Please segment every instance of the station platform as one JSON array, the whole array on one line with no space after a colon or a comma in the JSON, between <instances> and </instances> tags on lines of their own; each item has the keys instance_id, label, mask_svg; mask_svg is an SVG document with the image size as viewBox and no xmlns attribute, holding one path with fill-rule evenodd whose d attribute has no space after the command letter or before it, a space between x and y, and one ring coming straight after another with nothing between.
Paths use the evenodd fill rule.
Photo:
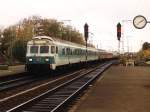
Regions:
<instances>
[{"instance_id":1,"label":"station platform","mask_svg":"<svg viewBox=\"0 0 150 112\"><path fill-rule=\"evenodd\" d=\"M150 112L150 67L139 67L127 66L129 67L123 66L113 66L108 69L108 70L104 72L102 76L92 85L91 86L81 98L69 111L70 112Z\"/></svg>"},{"instance_id":2,"label":"station platform","mask_svg":"<svg viewBox=\"0 0 150 112\"><path fill-rule=\"evenodd\" d=\"M15 66L10 66L9 65L8 70L0 70L0 77L2 77L12 75L19 73L21 73L25 71L25 65L19 65Z\"/></svg>"}]
</instances>

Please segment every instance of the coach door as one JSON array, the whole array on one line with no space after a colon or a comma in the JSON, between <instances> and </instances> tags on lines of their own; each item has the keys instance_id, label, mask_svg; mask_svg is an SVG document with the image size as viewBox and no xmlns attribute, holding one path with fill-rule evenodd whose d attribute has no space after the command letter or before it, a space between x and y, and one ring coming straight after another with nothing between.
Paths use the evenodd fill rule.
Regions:
<instances>
[{"instance_id":1,"label":"coach door","mask_svg":"<svg viewBox=\"0 0 150 112\"><path fill-rule=\"evenodd\" d=\"M58 47L56 46L51 46L51 52L52 56L54 56L55 59L58 55Z\"/></svg>"},{"instance_id":2,"label":"coach door","mask_svg":"<svg viewBox=\"0 0 150 112\"><path fill-rule=\"evenodd\" d=\"M51 46L51 52L52 56L55 56L55 52L56 52L55 46Z\"/></svg>"}]
</instances>

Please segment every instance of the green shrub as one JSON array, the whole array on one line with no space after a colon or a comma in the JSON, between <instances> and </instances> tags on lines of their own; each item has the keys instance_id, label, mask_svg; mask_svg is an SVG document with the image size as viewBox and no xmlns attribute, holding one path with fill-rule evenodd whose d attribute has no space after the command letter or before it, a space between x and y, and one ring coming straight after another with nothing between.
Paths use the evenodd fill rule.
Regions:
<instances>
[{"instance_id":1,"label":"green shrub","mask_svg":"<svg viewBox=\"0 0 150 112\"><path fill-rule=\"evenodd\" d=\"M25 42L21 40L17 40L16 42L15 40L12 50L13 59L14 58L21 62L25 62L26 50L26 42Z\"/></svg>"}]
</instances>

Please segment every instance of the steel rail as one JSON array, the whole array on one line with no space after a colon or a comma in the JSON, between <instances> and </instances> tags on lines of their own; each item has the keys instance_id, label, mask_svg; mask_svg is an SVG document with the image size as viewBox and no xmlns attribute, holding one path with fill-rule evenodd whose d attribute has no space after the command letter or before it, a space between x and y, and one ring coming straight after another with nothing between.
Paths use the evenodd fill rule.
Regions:
<instances>
[{"instance_id":1,"label":"steel rail","mask_svg":"<svg viewBox=\"0 0 150 112\"><path fill-rule=\"evenodd\" d=\"M24 80L30 77L28 76L25 76L21 77L10 80L0 82L0 87L4 85L12 83L17 81Z\"/></svg>"},{"instance_id":2,"label":"steel rail","mask_svg":"<svg viewBox=\"0 0 150 112\"><path fill-rule=\"evenodd\" d=\"M0 92L12 89L16 87L24 85L30 83L34 81L39 80L39 78L35 78L35 76L26 76L24 77L23 77L12 80L7 81L0 83Z\"/></svg>"}]
</instances>

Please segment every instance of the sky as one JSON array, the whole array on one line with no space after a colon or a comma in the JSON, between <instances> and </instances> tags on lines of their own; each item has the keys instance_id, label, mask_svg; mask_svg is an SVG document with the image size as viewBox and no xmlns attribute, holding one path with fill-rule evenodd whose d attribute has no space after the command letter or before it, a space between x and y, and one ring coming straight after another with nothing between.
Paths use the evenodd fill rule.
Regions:
<instances>
[{"instance_id":1,"label":"sky","mask_svg":"<svg viewBox=\"0 0 150 112\"><path fill-rule=\"evenodd\" d=\"M150 6L150 0L0 0L1 5L0 8L0 26L3 27L7 27L16 23L20 21L21 19L29 17L33 15L37 15L42 17L44 18L48 18L55 19L62 22L63 21L66 25L70 25L78 30L82 33L84 32L83 27L86 22L89 26L89 41L99 48L111 51L118 51L118 42L116 34L116 26L119 21L122 25L122 32L121 45L120 50L126 52L126 51L133 52L140 50L143 43L146 42L150 42L150 24L147 24L145 28L141 29L135 29L132 23L134 17L138 15L142 15L146 17L147 21L150 20L150 12L149 14Z\"/></svg>"}]
</instances>

